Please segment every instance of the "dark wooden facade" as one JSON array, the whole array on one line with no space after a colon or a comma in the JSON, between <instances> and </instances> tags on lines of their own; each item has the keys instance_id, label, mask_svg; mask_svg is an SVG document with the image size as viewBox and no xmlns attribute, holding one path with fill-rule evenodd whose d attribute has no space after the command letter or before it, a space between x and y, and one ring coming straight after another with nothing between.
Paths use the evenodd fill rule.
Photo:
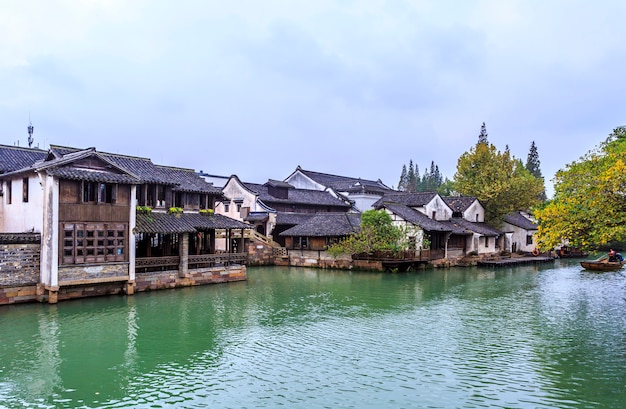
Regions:
<instances>
[{"instance_id":1,"label":"dark wooden facade","mask_svg":"<svg viewBox=\"0 0 626 409\"><path fill-rule=\"evenodd\" d=\"M130 214L131 185L92 182L86 181L60 179L59 187L59 265L66 265L128 261L129 249L128 245Z\"/></svg>"}]
</instances>

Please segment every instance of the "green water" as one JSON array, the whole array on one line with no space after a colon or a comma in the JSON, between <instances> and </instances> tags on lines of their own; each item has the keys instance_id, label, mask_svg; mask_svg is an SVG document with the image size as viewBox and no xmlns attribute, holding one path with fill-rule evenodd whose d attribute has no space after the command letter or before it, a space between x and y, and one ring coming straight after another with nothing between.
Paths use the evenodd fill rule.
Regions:
<instances>
[{"instance_id":1,"label":"green water","mask_svg":"<svg viewBox=\"0 0 626 409\"><path fill-rule=\"evenodd\" d=\"M35 304L0 307L0 408L278 408L623 408L626 403L626 271L597 274L584 271L574 262L558 263L509 269L453 269L404 274L388 274L290 268L250 268L247 282L79 300L50 305Z\"/></svg>"}]
</instances>

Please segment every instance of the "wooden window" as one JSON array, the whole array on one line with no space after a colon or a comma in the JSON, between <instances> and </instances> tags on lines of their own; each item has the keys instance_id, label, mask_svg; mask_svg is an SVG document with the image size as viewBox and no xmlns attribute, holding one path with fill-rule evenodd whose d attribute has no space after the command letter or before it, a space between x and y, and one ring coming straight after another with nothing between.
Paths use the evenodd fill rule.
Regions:
<instances>
[{"instance_id":1,"label":"wooden window","mask_svg":"<svg viewBox=\"0 0 626 409\"><path fill-rule=\"evenodd\" d=\"M7 197L7 204L11 204L12 202L12 182L11 180L7 180L7 193L6 191Z\"/></svg>"},{"instance_id":2,"label":"wooden window","mask_svg":"<svg viewBox=\"0 0 626 409\"><path fill-rule=\"evenodd\" d=\"M174 198L174 207L178 207L183 208L185 207L185 194L182 192L176 192Z\"/></svg>"},{"instance_id":3,"label":"wooden window","mask_svg":"<svg viewBox=\"0 0 626 409\"><path fill-rule=\"evenodd\" d=\"M136 189L136 195L137 205L142 206L147 206L146 197L146 186L144 185L138 185Z\"/></svg>"},{"instance_id":4,"label":"wooden window","mask_svg":"<svg viewBox=\"0 0 626 409\"><path fill-rule=\"evenodd\" d=\"M436 220L436 211L432 211L432 219L435 220Z\"/></svg>"},{"instance_id":5,"label":"wooden window","mask_svg":"<svg viewBox=\"0 0 626 409\"><path fill-rule=\"evenodd\" d=\"M156 189L157 205L159 207L165 207L166 205L166 199L165 186L163 185L157 185Z\"/></svg>"},{"instance_id":6,"label":"wooden window","mask_svg":"<svg viewBox=\"0 0 626 409\"><path fill-rule=\"evenodd\" d=\"M304 249L308 248L309 243L308 242L308 237L298 237L297 242L299 248Z\"/></svg>"},{"instance_id":7,"label":"wooden window","mask_svg":"<svg viewBox=\"0 0 626 409\"><path fill-rule=\"evenodd\" d=\"M527 235L526 238L526 245L532 245L533 243L533 236L531 235Z\"/></svg>"},{"instance_id":8,"label":"wooden window","mask_svg":"<svg viewBox=\"0 0 626 409\"><path fill-rule=\"evenodd\" d=\"M23 190L23 202L28 202L29 198L29 178L25 177L27 178L23 178L22 184Z\"/></svg>"},{"instance_id":9,"label":"wooden window","mask_svg":"<svg viewBox=\"0 0 626 409\"><path fill-rule=\"evenodd\" d=\"M120 223L62 223L61 264L73 264L100 263L116 261L127 261L126 250L126 237L127 225Z\"/></svg>"},{"instance_id":10,"label":"wooden window","mask_svg":"<svg viewBox=\"0 0 626 409\"><path fill-rule=\"evenodd\" d=\"M83 184L83 202L86 203L93 202L97 202L98 187L98 183L94 182L84 181Z\"/></svg>"},{"instance_id":11,"label":"wooden window","mask_svg":"<svg viewBox=\"0 0 626 409\"><path fill-rule=\"evenodd\" d=\"M230 208L230 202L225 202L223 203L224 207L224 212L227 213L229 212Z\"/></svg>"},{"instance_id":12,"label":"wooden window","mask_svg":"<svg viewBox=\"0 0 626 409\"><path fill-rule=\"evenodd\" d=\"M104 183L100 183L99 190L99 202L115 204L116 202L116 194L117 192L116 185L112 184Z\"/></svg>"}]
</instances>

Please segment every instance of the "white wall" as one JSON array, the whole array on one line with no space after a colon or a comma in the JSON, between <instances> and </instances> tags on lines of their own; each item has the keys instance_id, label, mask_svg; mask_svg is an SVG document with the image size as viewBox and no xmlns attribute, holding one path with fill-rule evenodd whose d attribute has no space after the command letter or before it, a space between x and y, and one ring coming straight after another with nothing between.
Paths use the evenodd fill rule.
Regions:
<instances>
[{"instance_id":1,"label":"white wall","mask_svg":"<svg viewBox=\"0 0 626 409\"><path fill-rule=\"evenodd\" d=\"M434 198L421 209L418 209L430 218L433 218L433 212L435 212L435 216L434 220L443 221L449 220L452 216L452 210L443 200L438 194Z\"/></svg>"},{"instance_id":2,"label":"white wall","mask_svg":"<svg viewBox=\"0 0 626 409\"><path fill-rule=\"evenodd\" d=\"M314 181L308 177L304 175L299 171L296 171L284 181L288 183L299 189L320 190L322 191L326 189L326 187Z\"/></svg>"},{"instance_id":3,"label":"white wall","mask_svg":"<svg viewBox=\"0 0 626 409\"><path fill-rule=\"evenodd\" d=\"M11 204L7 204L9 196L6 181L4 182L3 191L3 196L1 197L2 207L2 218L1 231L14 233L31 232L36 232L41 233L43 224L43 190L38 175L34 174L28 176L28 202L23 202L23 177L18 177L11 179Z\"/></svg>"},{"instance_id":4,"label":"white wall","mask_svg":"<svg viewBox=\"0 0 626 409\"><path fill-rule=\"evenodd\" d=\"M241 209L248 207L251 212L260 211L264 210L259 208L256 195L237 182L237 179L231 178L224 187L222 191L226 199L225 198L226 203L229 203L229 209L227 212L225 209L224 203L217 203L215 207L215 212L243 222L242 213L237 211L237 204L233 199L244 199L241 203Z\"/></svg>"},{"instance_id":5,"label":"white wall","mask_svg":"<svg viewBox=\"0 0 626 409\"><path fill-rule=\"evenodd\" d=\"M463 214L463 218L468 221L475 222L484 222L485 211L483 206L476 200L467 208Z\"/></svg>"},{"instance_id":6,"label":"white wall","mask_svg":"<svg viewBox=\"0 0 626 409\"><path fill-rule=\"evenodd\" d=\"M535 235L534 236L535 231L528 231L517 226L515 226L505 222L503 229L507 231L512 232L511 240L512 244L515 243L516 251L532 252L537 246ZM532 244L528 245L526 243L526 239L528 235L532 235Z\"/></svg>"}]
</instances>

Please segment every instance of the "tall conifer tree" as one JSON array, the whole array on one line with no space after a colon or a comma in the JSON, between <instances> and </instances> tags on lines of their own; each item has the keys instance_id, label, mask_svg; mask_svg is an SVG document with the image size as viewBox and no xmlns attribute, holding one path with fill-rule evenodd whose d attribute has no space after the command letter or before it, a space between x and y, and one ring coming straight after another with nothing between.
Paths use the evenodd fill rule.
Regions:
<instances>
[{"instance_id":1,"label":"tall conifer tree","mask_svg":"<svg viewBox=\"0 0 626 409\"><path fill-rule=\"evenodd\" d=\"M488 144L488 135L485 122L483 122L481 126L481 130L478 138L478 142L479 144L481 143Z\"/></svg>"}]
</instances>

